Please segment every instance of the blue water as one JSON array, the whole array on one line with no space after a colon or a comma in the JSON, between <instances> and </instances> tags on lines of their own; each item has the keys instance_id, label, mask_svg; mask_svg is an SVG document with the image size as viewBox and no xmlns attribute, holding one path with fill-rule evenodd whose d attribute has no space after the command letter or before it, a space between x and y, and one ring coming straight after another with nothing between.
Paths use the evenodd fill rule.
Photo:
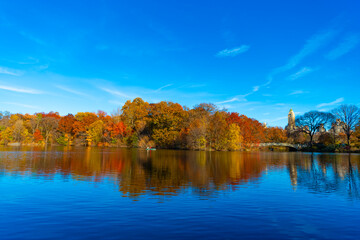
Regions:
<instances>
[{"instance_id":1,"label":"blue water","mask_svg":"<svg viewBox=\"0 0 360 240\"><path fill-rule=\"evenodd\" d=\"M298 239L302 238L325 239L360 239L360 174L360 155L257 152L253 153L233 152L200 152L161 150L150 152L140 150L88 148L55 148L46 150L39 148L9 148L1 147L0 152L0 239L241 239Z\"/></svg>"}]
</instances>

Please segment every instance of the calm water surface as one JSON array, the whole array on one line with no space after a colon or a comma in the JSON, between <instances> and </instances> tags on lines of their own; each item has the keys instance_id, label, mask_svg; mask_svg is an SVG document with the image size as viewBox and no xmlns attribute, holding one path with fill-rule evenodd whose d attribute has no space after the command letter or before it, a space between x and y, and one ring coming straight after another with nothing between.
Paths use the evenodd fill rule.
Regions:
<instances>
[{"instance_id":1,"label":"calm water surface","mask_svg":"<svg viewBox=\"0 0 360 240\"><path fill-rule=\"evenodd\" d=\"M232 152L203 152L160 150L152 152L126 149L76 148L53 148L45 150L40 148L12 148L0 147L0 239L241 239L285 239L308 238L331 239L360 239L360 155L256 152L252 153Z\"/></svg>"}]
</instances>

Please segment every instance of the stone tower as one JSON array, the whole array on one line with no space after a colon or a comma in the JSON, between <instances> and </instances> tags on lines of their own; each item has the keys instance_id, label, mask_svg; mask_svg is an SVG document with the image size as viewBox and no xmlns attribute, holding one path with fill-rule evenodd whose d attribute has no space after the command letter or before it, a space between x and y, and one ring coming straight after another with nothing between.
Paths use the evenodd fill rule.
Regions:
<instances>
[{"instance_id":1,"label":"stone tower","mask_svg":"<svg viewBox=\"0 0 360 240\"><path fill-rule=\"evenodd\" d=\"M295 115L292 109L290 109L288 116L288 125L286 126L286 130L291 132L292 131L296 129L295 122Z\"/></svg>"},{"instance_id":2,"label":"stone tower","mask_svg":"<svg viewBox=\"0 0 360 240\"><path fill-rule=\"evenodd\" d=\"M295 115L292 109L290 109L288 116L288 126L290 126L293 130L295 127Z\"/></svg>"}]
</instances>

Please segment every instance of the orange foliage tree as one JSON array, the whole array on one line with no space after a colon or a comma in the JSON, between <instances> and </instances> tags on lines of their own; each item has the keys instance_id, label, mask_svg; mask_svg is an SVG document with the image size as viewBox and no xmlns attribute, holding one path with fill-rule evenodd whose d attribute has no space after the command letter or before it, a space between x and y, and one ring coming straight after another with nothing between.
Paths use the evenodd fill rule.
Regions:
<instances>
[{"instance_id":1,"label":"orange foliage tree","mask_svg":"<svg viewBox=\"0 0 360 240\"><path fill-rule=\"evenodd\" d=\"M244 115L240 115L237 113L233 112L228 116L227 120L228 124L233 124L231 123L237 124L240 128L243 144L248 147L254 144L263 142L265 139L265 129L263 125L258 121L254 119L248 117Z\"/></svg>"},{"instance_id":2,"label":"orange foliage tree","mask_svg":"<svg viewBox=\"0 0 360 240\"><path fill-rule=\"evenodd\" d=\"M34 137L34 141L37 143L44 140L43 136L42 135L40 130L38 129L37 128L34 132L33 137Z\"/></svg>"}]
</instances>

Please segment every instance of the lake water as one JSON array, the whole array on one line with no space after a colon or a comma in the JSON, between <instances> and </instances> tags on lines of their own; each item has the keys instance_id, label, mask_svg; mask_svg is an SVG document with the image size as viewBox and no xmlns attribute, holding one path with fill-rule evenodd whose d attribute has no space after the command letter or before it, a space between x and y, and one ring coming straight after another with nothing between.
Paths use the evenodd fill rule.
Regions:
<instances>
[{"instance_id":1,"label":"lake water","mask_svg":"<svg viewBox=\"0 0 360 240\"><path fill-rule=\"evenodd\" d=\"M161 150L149 152L135 149L85 148L14 148L0 147L0 239L241 239L286 239L309 238L332 239L360 239L360 155L259 152L246 153L242 152L206 152Z\"/></svg>"}]
</instances>

